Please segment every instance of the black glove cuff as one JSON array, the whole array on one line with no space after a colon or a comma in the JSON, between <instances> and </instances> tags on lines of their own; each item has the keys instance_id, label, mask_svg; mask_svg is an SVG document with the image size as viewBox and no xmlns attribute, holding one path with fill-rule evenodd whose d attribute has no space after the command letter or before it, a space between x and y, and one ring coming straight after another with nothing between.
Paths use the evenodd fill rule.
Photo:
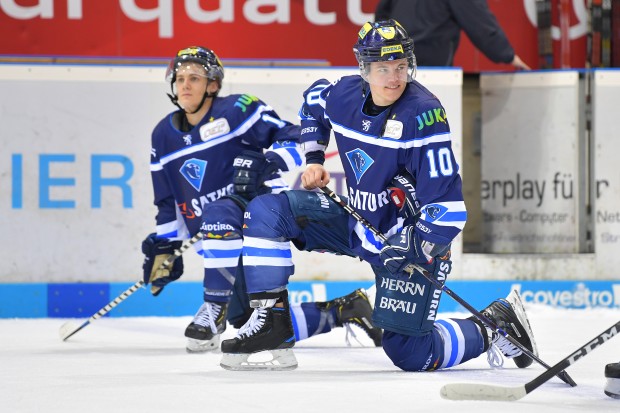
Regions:
<instances>
[{"instance_id":1,"label":"black glove cuff","mask_svg":"<svg viewBox=\"0 0 620 413\"><path fill-rule=\"evenodd\" d=\"M309 152L305 154L306 161L306 165L313 164L318 164L323 165L325 161L325 153L322 151L312 151L314 152Z\"/></svg>"}]
</instances>

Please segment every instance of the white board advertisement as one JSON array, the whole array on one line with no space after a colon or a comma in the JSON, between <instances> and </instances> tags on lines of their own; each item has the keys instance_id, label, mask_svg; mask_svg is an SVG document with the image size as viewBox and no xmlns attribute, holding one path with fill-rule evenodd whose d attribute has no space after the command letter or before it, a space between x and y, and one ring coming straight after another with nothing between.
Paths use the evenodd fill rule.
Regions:
<instances>
[{"instance_id":1,"label":"white board advertisement","mask_svg":"<svg viewBox=\"0 0 620 413\"><path fill-rule=\"evenodd\" d=\"M592 186L592 196L595 208L593 212L594 228L594 240L598 272L603 277L618 278L618 269L620 265L620 171L619 159L620 149L618 109L617 108L620 97L620 70L598 70L594 71L593 94L593 127L594 143L593 147L594 161L594 182Z\"/></svg>"},{"instance_id":2,"label":"white board advertisement","mask_svg":"<svg viewBox=\"0 0 620 413\"><path fill-rule=\"evenodd\" d=\"M583 152L580 119L579 79L577 71L556 71L481 75L482 107L482 172L481 193L484 251L490 253L579 253L581 236L580 209L583 202L582 174Z\"/></svg>"}]
</instances>

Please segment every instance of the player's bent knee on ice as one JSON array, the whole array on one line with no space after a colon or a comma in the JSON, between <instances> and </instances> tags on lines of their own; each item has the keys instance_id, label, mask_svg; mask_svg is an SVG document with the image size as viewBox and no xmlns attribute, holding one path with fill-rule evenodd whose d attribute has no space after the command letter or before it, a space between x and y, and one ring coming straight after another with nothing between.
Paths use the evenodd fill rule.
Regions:
<instances>
[{"instance_id":1,"label":"player's bent knee on ice","mask_svg":"<svg viewBox=\"0 0 620 413\"><path fill-rule=\"evenodd\" d=\"M442 346L441 338L436 334L429 332L415 336L411 336L385 331L383 338L383 349L394 365L404 371L409 371L413 372L422 371L433 370L437 368L436 361Z\"/></svg>"},{"instance_id":2,"label":"player's bent knee on ice","mask_svg":"<svg viewBox=\"0 0 620 413\"><path fill-rule=\"evenodd\" d=\"M247 206L244 216L246 227L244 231L244 236L264 238L271 238L286 237L285 229L295 222L286 195L282 194L266 194L253 199Z\"/></svg>"}]
</instances>

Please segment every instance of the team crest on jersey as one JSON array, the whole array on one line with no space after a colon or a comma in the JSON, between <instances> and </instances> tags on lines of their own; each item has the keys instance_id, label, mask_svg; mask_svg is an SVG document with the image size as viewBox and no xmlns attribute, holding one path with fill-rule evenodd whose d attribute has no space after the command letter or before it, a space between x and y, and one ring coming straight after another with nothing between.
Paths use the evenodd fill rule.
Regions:
<instances>
[{"instance_id":1,"label":"team crest on jersey","mask_svg":"<svg viewBox=\"0 0 620 413\"><path fill-rule=\"evenodd\" d=\"M358 184L364 174L370 167L374 162L372 158L362 150L358 148L358 149L353 150L346 153L346 156L355 174Z\"/></svg>"},{"instance_id":2,"label":"team crest on jersey","mask_svg":"<svg viewBox=\"0 0 620 413\"><path fill-rule=\"evenodd\" d=\"M216 137L221 136L231 131L227 119L223 118L218 118L200 127L200 136L202 141L207 141Z\"/></svg>"},{"instance_id":3,"label":"team crest on jersey","mask_svg":"<svg viewBox=\"0 0 620 413\"><path fill-rule=\"evenodd\" d=\"M395 139L399 139L402 137L403 129L403 123L400 121L391 119L386 122L385 130L383 136L384 137Z\"/></svg>"},{"instance_id":4,"label":"team crest on jersey","mask_svg":"<svg viewBox=\"0 0 620 413\"><path fill-rule=\"evenodd\" d=\"M200 191L203 180L205 173L207 162L203 160L192 158L193 159L186 160L183 165L180 169L180 172L187 181L198 191Z\"/></svg>"},{"instance_id":5,"label":"team crest on jersey","mask_svg":"<svg viewBox=\"0 0 620 413\"><path fill-rule=\"evenodd\" d=\"M440 205L436 204L432 204L428 205L424 208L426 216L425 220L429 222L433 222L441 218L448 210L445 206Z\"/></svg>"}]
</instances>

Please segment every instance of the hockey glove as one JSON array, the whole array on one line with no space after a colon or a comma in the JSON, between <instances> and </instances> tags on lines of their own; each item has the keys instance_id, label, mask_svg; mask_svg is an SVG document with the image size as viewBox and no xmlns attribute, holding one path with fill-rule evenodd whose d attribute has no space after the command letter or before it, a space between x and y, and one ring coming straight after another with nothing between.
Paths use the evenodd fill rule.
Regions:
<instances>
[{"instance_id":1,"label":"hockey glove","mask_svg":"<svg viewBox=\"0 0 620 413\"><path fill-rule=\"evenodd\" d=\"M161 238L157 238L156 233L150 233L142 243L142 251L144 255L143 268L143 280L145 284L151 284L151 293L155 296L160 294L164 286L175 280L179 279L183 273L184 266L182 256L177 257L171 264L162 269L163 262L174 253L174 250L180 248L183 242L179 241L171 241Z\"/></svg>"},{"instance_id":2,"label":"hockey glove","mask_svg":"<svg viewBox=\"0 0 620 413\"><path fill-rule=\"evenodd\" d=\"M271 188L263 184L268 180L272 178L272 176L278 172L279 168L276 163L268 161L263 153L246 150L236 157L233 164L234 170L233 182L234 188L234 193L248 200L252 199L259 195L265 194L271 192Z\"/></svg>"},{"instance_id":3,"label":"hockey glove","mask_svg":"<svg viewBox=\"0 0 620 413\"><path fill-rule=\"evenodd\" d=\"M416 197L415 180L411 174L405 171L405 172L394 177L387 188L391 200L397 207L399 211L399 215L405 219L417 216L420 210L420 204Z\"/></svg>"},{"instance_id":4,"label":"hockey glove","mask_svg":"<svg viewBox=\"0 0 620 413\"><path fill-rule=\"evenodd\" d=\"M449 246L431 243L420 239L419 235L414 230L414 226L405 226L402 231L391 236L380 252L380 256L386 269L392 274L397 275L405 271L409 264L418 264L425 268L432 263L433 259L438 256L443 255L449 250Z\"/></svg>"}]
</instances>

